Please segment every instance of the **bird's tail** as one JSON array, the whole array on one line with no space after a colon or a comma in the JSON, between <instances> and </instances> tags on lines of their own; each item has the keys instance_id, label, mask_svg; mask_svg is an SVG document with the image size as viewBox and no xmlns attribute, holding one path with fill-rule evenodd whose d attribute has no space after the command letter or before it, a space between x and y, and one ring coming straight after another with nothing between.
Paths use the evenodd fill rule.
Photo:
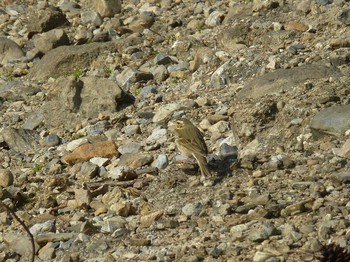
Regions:
<instances>
[{"instance_id":1,"label":"bird's tail","mask_svg":"<svg viewBox=\"0 0 350 262\"><path fill-rule=\"evenodd\" d=\"M212 175L210 171L205 157L201 155L200 156L196 155L193 157L195 157L198 163L202 176L206 177L204 178L208 178L212 177Z\"/></svg>"}]
</instances>

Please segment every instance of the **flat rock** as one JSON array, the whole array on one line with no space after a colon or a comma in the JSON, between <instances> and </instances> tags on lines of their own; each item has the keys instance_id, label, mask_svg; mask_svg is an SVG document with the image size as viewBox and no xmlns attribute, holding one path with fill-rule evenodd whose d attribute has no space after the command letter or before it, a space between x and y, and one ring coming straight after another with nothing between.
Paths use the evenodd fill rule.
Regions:
<instances>
[{"instance_id":1,"label":"flat rock","mask_svg":"<svg viewBox=\"0 0 350 262\"><path fill-rule=\"evenodd\" d=\"M247 83L243 88L243 89L238 92L237 96L239 99L250 98L258 98L265 95L270 94L274 94L278 93L282 91L289 91L294 86L303 84L306 80L315 79L328 78L332 76L340 76L340 72L335 68L320 64L306 64L299 67L288 69L279 69L275 71L267 73L264 75L256 78Z\"/></svg>"},{"instance_id":2,"label":"flat rock","mask_svg":"<svg viewBox=\"0 0 350 262\"><path fill-rule=\"evenodd\" d=\"M9 249L19 254L23 257L27 257L28 258L32 256L32 245L30 239L26 235L22 235L13 233L11 234L4 234L3 237L3 241Z\"/></svg>"},{"instance_id":3,"label":"flat rock","mask_svg":"<svg viewBox=\"0 0 350 262\"><path fill-rule=\"evenodd\" d=\"M152 162L153 158L151 155L142 153L138 153L134 154L127 153L122 155L121 155L119 164L117 165L122 166L124 166L129 167L133 169L136 169L148 164Z\"/></svg>"},{"instance_id":4,"label":"flat rock","mask_svg":"<svg viewBox=\"0 0 350 262\"><path fill-rule=\"evenodd\" d=\"M157 123L164 122L168 120L169 120L173 113L181 108L181 106L177 103L172 103L161 106L159 109L158 109L153 117L153 122Z\"/></svg>"},{"instance_id":5,"label":"flat rock","mask_svg":"<svg viewBox=\"0 0 350 262\"><path fill-rule=\"evenodd\" d=\"M322 134L326 134L333 135L338 137L343 136L348 129L350 129L350 104L346 105L336 105L322 110L317 114L315 116L311 121L310 126L312 130L313 134L315 138Z\"/></svg>"},{"instance_id":6,"label":"flat rock","mask_svg":"<svg viewBox=\"0 0 350 262\"><path fill-rule=\"evenodd\" d=\"M40 138L36 131L29 130L23 129L7 128L3 128L5 129L0 130L0 136L4 142L5 144L6 142L7 147L15 151L16 152L32 152L38 149L40 145Z\"/></svg>"},{"instance_id":7,"label":"flat rock","mask_svg":"<svg viewBox=\"0 0 350 262\"><path fill-rule=\"evenodd\" d=\"M36 48L41 52L45 54L46 53L55 48L59 46L65 45L69 45L69 40L68 36L64 30L60 29L54 29L47 32L35 36L33 41Z\"/></svg>"},{"instance_id":8,"label":"flat rock","mask_svg":"<svg viewBox=\"0 0 350 262\"><path fill-rule=\"evenodd\" d=\"M88 118L96 118L101 111L106 111L113 112L117 110L119 103L130 101L130 97L126 96L119 86L114 82L112 80L94 77L84 77L78 80L73 77L64 77L58 79L55 86L51 91L50 100L42 106L39 110L32 113L29 117L42 116L44 123L47 127L52 127L65 126L65 128L75 128L78 119L82 120Z\"/></svg>"},{"instance_id":9,"label":"flat rock","mask_svg":"<svg viewBox=\"0 0 350 262\"><path fill-rule=\"evenodd\" d=\"M127 68L121 72L116 78L116 80L119 86L120 86L125 90L129 90L131 86L135 83L140 82L145 82L149 80L153 79L153 75L150 73L144 72L137 70L129 68Z\"/></svg>"},{"instance_id":10,"label":"flat rock","mask_svg":"<svg viewBox=\"0 0 350 262\"><path fill-rule=\"evenodd\" d=\"M338 155L345 158L350 159L350 139L348 139L342 146L338 152Z\"/></svg>"},{"instance_id":11,"label":"flat rock","mask_svg":"<svg viewBox=\"0 0 350 262\"><path fill-rule=\"evenodd\" d=\"M100 141L102 142L98 142L91 144L85 144L77 148L71 153L66 154L64 157L64 161L71 165L76 163L78 162L82 162L89 161L91 158L96 157L107 157L109 158L120 155L117 149L117 147L113 141Z\"/></svg>"},{"instance_id":12,"label":"flat rock","mask_svg":"<svg viewBox=\"0 0 350 262\"><path fill-rule=\"evenodd\" d=\"M29 72L28 77L40 80L44 80L50 77L56 77L72 74L73 70L89 67L94 60L103 52L106 50L110 50L111 51L116 50L122 46L123 42L122 41L118 42L98 43L93 43L84 45L74 46L60 46L50 51L38 62L31 68Z\"/></svg>"},{"instance_id":13,"label":"flat rock","mask_svg":"<svg viewBox=\"0 0 350 262\"><path fill-rule=\"evenodd\" d=\"M0 84L0 97L4 98L8 101L15 101L27 99L28 97L33 96L39 92L41 91L41 89L37 87L30 85L26 84L24 81L15 79L17 80L7 81Z\"/></svg>"},{"instance_id":14,"label":"flat rock","mask_svg":"<svg viewBox=\"0 0 350 262\"><path fill-rule=\"evenodd\" d=\"M92 9L97 11L102 17L112 17L116 14L120 13L121 11L121 5L122 1L120 0L102 0L98 1L92 0L86 0L82 1L84 6L86 6L92 8Z\"/></svg>"},{"instance_id":15,"label":"flat rock","mask_svg":"<svg viewBox=\"0 0 350 262\"><path fill-rule=\"evenodd\" d=\"M128 153L133 154L137 153L141 150L142 146L140 143L134 142L129 142L131 143L127 143L118 147L118 150L122 155Z\"/></svg>"},{"instance_id":16,"label":"flat rock","mask_svg":"<svg viewBox=\"0 0 350 262\"><path fill-rule=\"evenodd\" d=\"M33 9L33 11L29 13L28 24L28 32L45 32L63 25L64 24L69 23L67 19L63 13L58 9L51 8L53 9L48 8L48 9L41 10Z\"/></svg>"},{"instance_id":17,"label":"flat rock","mask_svg":"<svg viewBox=\"0 0 350 262\"><path fill-rule=\"evenodd\" d=\"M3 65L13 60L19 59L24 56L24 53L20 47L13 41L5 37L0 37L0 64Z\"/></svg>"},{"instance_id":18,"label":"flat rock","mask_svg":"<svg viewBox=\"0 0 350 262\"><path fill-rule=\"evenodd\" d=\"M142 216L141 215L140 222L141 227L147 227L151 226L153 222L157 220L163 215L163 211L162 210L158 210Z\"/></svg>"},{"instance_id":19,"label":"flat rock","mask_svg":"<svg viewBox=\"0 0 350 262\"><path fill-rule=\"evenodd\" d=\"M0 169L0 186L2 187L6 187L12 185L14 181L14 177L11 171L7 169Z\"/></svg>"}]
</instances>

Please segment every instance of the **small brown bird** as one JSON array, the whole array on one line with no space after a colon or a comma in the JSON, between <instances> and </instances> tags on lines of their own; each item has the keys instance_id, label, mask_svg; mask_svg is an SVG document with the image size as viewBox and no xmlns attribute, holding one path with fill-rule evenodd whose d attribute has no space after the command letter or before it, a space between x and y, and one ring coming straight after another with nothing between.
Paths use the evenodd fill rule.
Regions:
<instances>
[{"instance_id":1,"label":"small brown bird","mask_svg":"<svg viewBox=\"0 0 350 262\"><path fill-rule=\"evenodd\" d=\"M207 178L212 176L207 164L206 157L208 152L207 147L203 138L203 135L201 131L187 119L184 118L177 120L176 125L175 131L177 137L175 141L179 151L183 154L189 156L193 156L197 160L202 176Z\"/></svg>"}]
</instances>

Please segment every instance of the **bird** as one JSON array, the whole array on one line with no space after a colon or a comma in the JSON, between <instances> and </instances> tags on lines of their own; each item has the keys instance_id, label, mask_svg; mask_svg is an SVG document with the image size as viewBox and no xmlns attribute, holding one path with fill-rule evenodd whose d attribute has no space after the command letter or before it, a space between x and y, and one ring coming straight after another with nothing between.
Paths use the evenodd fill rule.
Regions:
<instances>
[{"instance_id":1,"label":"bird","mask_svg":"<svg viewBox=\"0 0 350 262\"><path fill-rule=\"evenodd\" d=\"M212 176L207 163L206 158L208 151L206 144L203 137L203 133L189 120L187 118L183 118L176 121L175 129L175 133L176 137L175 142L178 149L181 153L187 156L193 156L196 160L200 168L201 174L204 179L209 178Z\"/></svg>"}]
</instances>

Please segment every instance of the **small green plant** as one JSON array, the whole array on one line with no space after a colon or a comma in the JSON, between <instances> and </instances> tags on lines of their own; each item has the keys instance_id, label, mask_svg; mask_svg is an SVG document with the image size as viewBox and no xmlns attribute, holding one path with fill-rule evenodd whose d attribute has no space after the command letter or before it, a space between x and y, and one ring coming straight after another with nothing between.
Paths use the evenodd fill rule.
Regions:
<instances>
[{"instance_id":1,"label":"small green plant","mask_svg":"<svg viewBox=\"0 0 350 262\"><path fill-rule=\"evenodd\" d=\"M83 71L80 69L74 69L73 72L72 71L70 75L75 76L73 77L79 78L83 75Z\"/></svg>"},{"instance_id":2,"label":"small green plant","mask_svg":"<svg viewBox=\"0 0 350 262\"><path fill-rule=\"evenodd\" d=\"M136 89L135 94L137 96L141 93L142 89L141 88L137 88L139 89Z\"/></svg>"},{"instance_id":3,"label":"small green plant","mask_svg":"<svg viewBox=\"0 0 350 262\"><path fill-rule=\"evenodd\" d=\"M110 76L112 72L112 68L108 67L109 66L104 66L104 73L108 76Z\"/></svg>"},{"instance_id":4,"label":"small green plant","mask_svg":"<svg viewBox=\"0 0 350 262\"><path fill-rule=\"evenodd\" d=\"M38 172L42 170L44 166L43 164L36 164L32 169L34 170L32 171Z\"/></svg>"},{"instance_id":5,"label":"small green plant","mask_svg":"<svg viewBox=\"0 0 350 262\"><path fill-rule=\"evenodd\" d=\"M86 135L79 133L81 134L77 133L72 136L72 141L75 140L79 139L85 136Z\"/></svg>"}]
</instances>

